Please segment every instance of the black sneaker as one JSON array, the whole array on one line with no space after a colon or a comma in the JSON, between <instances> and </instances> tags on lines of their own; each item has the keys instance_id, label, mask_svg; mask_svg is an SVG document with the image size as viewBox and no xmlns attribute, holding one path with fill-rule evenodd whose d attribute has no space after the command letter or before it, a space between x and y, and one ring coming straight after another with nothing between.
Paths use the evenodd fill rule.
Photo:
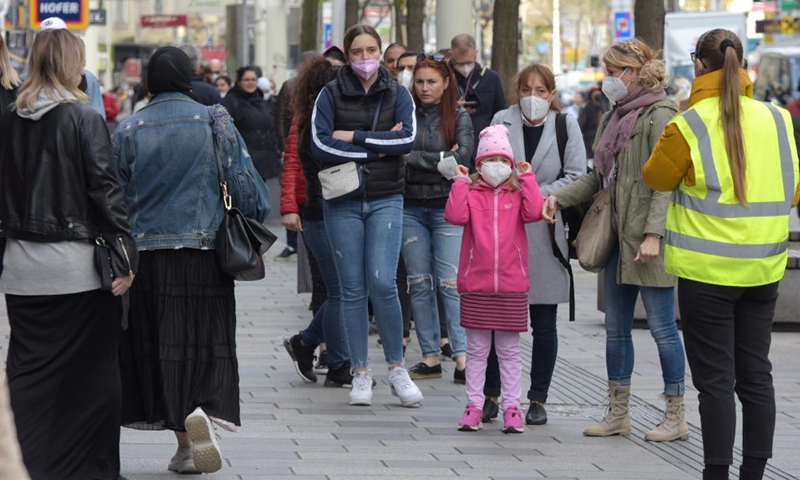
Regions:
<instances>
[{"instance_id":1,"label":"black sneaker","mask_svg":"<svg viewBox=\"0 0 800 480\"><path fill-rule=\"evenodd\" d=\"M296 250L289 247L285 247L283 251L278 255L274 257L274 261L288 261L296 258L296 254L297 254Z\"/></svg>"},{"instance_id":2,"label":"black sneaker","mask_svg":"<svg viewBox=\"0 0 800 480\"><path fill-rule=\"evenodd\" d=\"M353 376L351 372L351 366L348 362L336 368L329 367L325 379L324 386L328 387L351 388Z\"/></svg>"},{"instance_id":3,"label":"black sneaker","mask_svg":"<svg viewBox=\"0 0 800 480\"><path fill-rule=\"evenodd\" d=\"M351 388L353 376L351 372L351 365L348 363L344 363L339 367L333 368L329 367L324 384L325 388L326 387ZM375 388L377 383L373 378L372 383L372 387Z\"/></svg>"},{"instance_id":4,"label":"black sneaker","mask_svg":"<svg viewBox=\"0 0 800 480\"><path fill-rule=\"evenodd\" d=\"M454 353L451 346L449 342L441 346L441 356L445 357L449 359L453 359L453 355Z\"/></svg>"},{"instance_id":5,"label":"black sneaker","mask_svg":"<svg viewBox=\"0 0 800 480\"><path fill-rule=\"evenodd\" d=\"M306 346L302 344L301 335L297 334L290 338L284 339L284 346L292 359L297 372L305 383L317 383L317 377L313 369L315 357L314 353L315 347Z\"/></svg>"},{"instance_id":6,"label":"black sneaker","mask_svg":"<svg viewBox=\"0 0 800 480\"><path fill-rule=\"evenodd\" d=\"M456 367L454 371L453 382L456 384L465 385L466 383L465 368L460 370Z\"/></svg>"},{"instance_id":7,"label":"black sneaker","mask_svg":"<svg viewBox=\"0 0 800 480\"><path fill-rule=\"evenodd\" d=\"M409 376L412 380L425 379L442 378L442 368L440 364L435 366L429 366L423 362L420 362L408 370Z\"/></svg>"},{"instance_id":8,"label":"black sneaker","mask_svg":"<svg viewBox=\"0 0 800 480\"><path fill-rule=\"evenodd\" d=\"M530 405L525 418L525 423L528 425L543 425L547 423L547 414L545 409L544 404L533 401Z\"/></svg>"},{"instance_id":9,"label":"black sneaker","mask_svg":"<svg viewBox=\"0 0 800 480\"><path fill-rule=\"evenodd\" d=\"M499 404L489 398L486 398L483 406L482 415L482 422L487 423L494 419L498 417L499 413Z\"/></svg>"},{"instance_id":10,"label":"black sneaker","mask_svg":"<svg viewBox=\"0 0 800 480\"><path fill-rule=\"evenodd\" d=\"M322 350L319 355L319 359L314 367L314 372L321 374L325 374L329 371L328 361L328 357L327 350Z\"/></svg>"}]
</instances>

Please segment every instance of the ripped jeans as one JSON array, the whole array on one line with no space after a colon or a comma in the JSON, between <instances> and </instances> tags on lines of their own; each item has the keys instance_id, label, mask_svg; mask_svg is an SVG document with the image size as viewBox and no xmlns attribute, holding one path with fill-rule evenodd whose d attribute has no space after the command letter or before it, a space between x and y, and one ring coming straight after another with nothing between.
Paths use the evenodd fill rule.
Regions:
<instances>
[{"instance_id":1,"label":"ripped jeans","mask_svg":"<svg viewBox=\"0 0 800 480\"><path fill-rule=\"evenodd\" d=\"M367 296L371 300L379 333L382 340L385 359L388 364L401 364L403 360L403 323L396 281L396 275L400 252L402 231L403 197L399 194L382 197L363 199L351 199L334 202L325 201L323 205L325 224L341 286L341 311L342 327L348 341L351 365L354 369L368 366L369 325L367 305Z\"/></svg>"},{"instance_id":2,"label":"ripped jeans","mask_svg":"<svg viewBox=\"0 0 800 480\"><path fill-rule=\"evenodd\" d=\"M441 335L436 295L438 291L443 300L448 336L455 356L462 356L466 354L466 336L464 328L460 324L459 299L456 284L463 227L448 224L444 219L444 208L405 207L403 214L403 241L402 252L408 276L408 283L413 315L420 347L424 356L439 356Z\"/></svg>"}]
</instances>

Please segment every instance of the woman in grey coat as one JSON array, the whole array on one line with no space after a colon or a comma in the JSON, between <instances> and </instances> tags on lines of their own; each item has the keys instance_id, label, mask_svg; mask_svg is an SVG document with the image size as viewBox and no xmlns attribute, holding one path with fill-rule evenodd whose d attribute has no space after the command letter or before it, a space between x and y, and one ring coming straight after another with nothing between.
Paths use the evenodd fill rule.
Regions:
<instances>
[{"instance_id":1,"label":"woman in grey coat","mask_svg":"<svg viewBox=\"0 0 800 480\"><path fill-rule=\"evenodd\" d=\"M520 102L494 115L492 124L504 124L508 128L515 159L530 162L544 198L560 187L570 184L586 172L586 154L580 129L574 117L566 115L567 139L562 166L557 143L556 123L559 110L554 76L550 69L540 64L531 64L522 70L517 77L516 92ZM527 425L541 425L547 422L545 404L556 360L558 343L556 322L558 304L569 302L569 280L567 271L553 254L553 238L548 225L542 221L525 225L528 241L528 268L530 283L528 299L533 339L530 378L531 385L527 395L531 403L526 416ZM500 392L500 376L496 357L493 348L490 354L485 390L486 402L483 412L485 422L498 415L497 398ZM563 221L559 212L555 228L555 238L564 258L568 258L568 248Z\"/></svg>"}]
</instances>

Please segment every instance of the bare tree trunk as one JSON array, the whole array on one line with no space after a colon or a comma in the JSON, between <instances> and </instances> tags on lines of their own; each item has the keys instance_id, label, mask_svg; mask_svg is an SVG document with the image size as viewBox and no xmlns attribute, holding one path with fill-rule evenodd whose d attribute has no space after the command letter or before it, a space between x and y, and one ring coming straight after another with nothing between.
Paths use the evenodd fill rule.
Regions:
<instances>
[{"instance_id":1,"label":"bare tree trunk","mask_svg":"<svg viewBox=\"0 0 800 480\"><path fill-rule=\"evenodd\" d=\"M425 0L407 0L407 20L406 24L408 40L408 47L410 51L422 53L424 49L424 36L423 32L424 18Z\"/></svg>"},{"instance_id":2,"label":"bare tree trunk","mask_svg":"<svg viewBox=\"0 0 800 480\"><path fill-rule=\"evenodd\" d=\"M641 0L636 0L634 8L634 28L636 36L638 37L654 50L659 50L663 49L664 43L664 34L665 6L663 1Z\"/></svg>"},{"instance_id":3,"label":"bare tree trunk","mask_svg":"<svg viewBox=\"0 0 800 480\"><path fill-rule=\"evenodd\" d=\"M300 52L316 50L318 46L318 34L317 30L318 22L319 0L303 0L302 11L302 29L300 43Z\"/></svg>"},{"instance_id":4,"label":"bare tree trunk","mask_svg":"<svg viewBox=\"0 0 800 480\"><path fill-rule=\"evenodd\" d=\"M345 31L351 27L359 23L359 0L346 0L345 7Z\"/></svg>"},{"instance_id":5,"label":"bare tree trunk","mask_svg":"<svg viewBox=\"0 0 800 480\"><path fill-rule=\"evenodd\" d=\"M511 98L512 92L511 86L518 69L518 47L519 13L520 0L495 0L494 11L494 20L492 54L492 68L498 72L507 94L507 98Z\"/></svg>"},{"instance_id":6,"label":"bare tree trunk","mask_svg":"<svg viewBox=\"0 0 800 480\"><path fill-rule=\"evenodd\" d=\"M406 14L406 0L394 0L393 4L394 8L394 18L395 38L395 42L405 45L406 44L405 40L404 29Z\"/></svg>"}]
</instances>

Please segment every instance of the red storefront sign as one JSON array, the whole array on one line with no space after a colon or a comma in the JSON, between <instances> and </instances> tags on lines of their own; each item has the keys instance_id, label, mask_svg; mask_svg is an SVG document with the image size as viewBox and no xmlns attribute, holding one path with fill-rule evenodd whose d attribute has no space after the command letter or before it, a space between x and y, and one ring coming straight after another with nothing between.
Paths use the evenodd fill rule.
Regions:
<instances>
[{"instance_id":1,"label":"red storefront sign","mask_svg":"<svg viewBox=\"0 0 800 480\"><path fill-rule=\"evenodd\" d=\"M187 26L187 15L143 15L141 18L141 26L144 28L160 28L184 26Z\"/></svg>"}]
</instances>

